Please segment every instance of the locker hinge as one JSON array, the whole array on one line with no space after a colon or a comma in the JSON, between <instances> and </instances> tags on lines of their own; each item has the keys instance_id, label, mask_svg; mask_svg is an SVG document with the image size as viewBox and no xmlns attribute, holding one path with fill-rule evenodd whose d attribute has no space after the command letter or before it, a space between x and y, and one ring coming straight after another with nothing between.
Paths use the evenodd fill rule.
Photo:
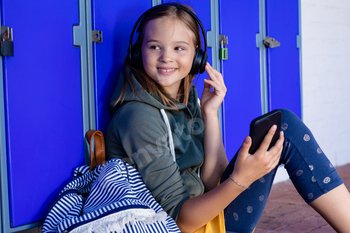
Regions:
<instances>
[{"instance_id":1,"label":"locker hinge","mask_svg":"<svg viewBox=\"0 0 350 233\"><path fill-rule=\"evenodd\" d=\"M3 56L14 56L13 51L13 32L12 28L5 26L1 26L1 50L0 55Z\"/></svg>"},{"instance_id":2,"label":"locker hinge","mask_svg":"<svg viewBox=\"0 0 350 233\"><path fill-rule=\"evenodd\" d=\"M296 35L297 49L301 49L301 39L300 35Z\"/></svg>"},{"instance_id":3,"label":"locker hinge","mask_svg":"<svg viewBox=\"0 0 350 233\"><path fill-rule=\"evenodd\" d=\"M224 35L219 35L220 46L219 51L219 59L222 60L228 60L228 47L227 49L228 41L228 36Z\"/></svg>"},{"instance_id":4,"label":"locker hinge","mask_svg":"<svg viewBox=\"0 0 350 233\"><path fill-rule=\"evenodd\" d=\"M101 43L103 42L103 35L102 31L96 30L92 30L92 42Z\"/></svg>"}]
</instances>

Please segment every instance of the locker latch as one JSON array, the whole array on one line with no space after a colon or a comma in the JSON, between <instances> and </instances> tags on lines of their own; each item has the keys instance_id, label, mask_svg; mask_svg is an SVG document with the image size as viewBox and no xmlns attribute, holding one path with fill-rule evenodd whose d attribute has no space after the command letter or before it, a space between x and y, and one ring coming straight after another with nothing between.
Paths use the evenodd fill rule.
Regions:
<instances>
[{"instance_id":1,"label":"locker latch","mask_svg":"<svg viewBox=\"0 0 350 233\"><path fill-rule=\"evenodd\" d=\"M220 46L219 51L219 59L222 60L228 60L228 50L227 46L228 42L228 37L224 35L219 35Z\"/></svg>"},{"instance_id":2,"label":"locker latch","mask_svg":"<svg viewBox=\"0 0 350 233\"><path fill-rule=\"evenodd\" d=\"M266 47L273 48L278 47L280 46L280 42L279 42L275 39L267 36L265 40L264 39L263 43Z\"/></svg>"},{"instance_id":3,"label":"locker latch","mask_svg":"<svg viewBox=\"0 0 350 233\"><path fill-rule=\"evenodd\" d=\"M103 42L103 35L102 31L96 30L92 30L92 42L101 43Z\"/></svg>"},{"instance_id":4,"label":"locker latch","mask_svg":"<svg viewBox=\"0 0 350 233\"><path fill-rule=\"evenodd\" d=\"M1 26L1 50L0 55L3 56L14 56L13 49L13 35L12 28L10 28L6 26Z\"/></svg>"}]
</instances>

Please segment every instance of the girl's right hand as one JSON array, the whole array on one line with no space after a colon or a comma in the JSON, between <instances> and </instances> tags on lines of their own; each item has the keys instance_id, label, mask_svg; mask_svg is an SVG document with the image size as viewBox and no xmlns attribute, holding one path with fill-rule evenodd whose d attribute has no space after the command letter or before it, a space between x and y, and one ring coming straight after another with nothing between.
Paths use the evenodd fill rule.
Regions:
<instances>
[{"instance_id":1,"label":"girl's right hand","mask_svg":"<svg viewBox=\"0 0 350 233\"><path fill-rule=\"evenodd\" d=\"M278 140L274 146L268 151L267 151L274 134L277 128L275 124L270 129L268 133L265 137L258 150L252 155L248 152L251 145L251 140L250 135L246 137L238 153L237 158L234 169L231 175L234 180L245 186L250 186L253 182L267 174L278 165L283 148L284 136L282 131L280 132L280 136Z\"/></svg>"},{"instance_id":2,"label":"girl's right hand","mask_svg":"<svg viewBox=\"0 0 350 233\"><path fill-rule=\"evenodd\" d=\"M204 87L201 98L200 105L202 110L202 114L205 115L212 115L217 116L217 113L221 105L226 94L227 90L222 74L216 70L207 62L206 65L205 69L208 75L209 75L209 79L204 79ZM210 90L213 88L213 91Z\"/></svg>"}]
</instances>

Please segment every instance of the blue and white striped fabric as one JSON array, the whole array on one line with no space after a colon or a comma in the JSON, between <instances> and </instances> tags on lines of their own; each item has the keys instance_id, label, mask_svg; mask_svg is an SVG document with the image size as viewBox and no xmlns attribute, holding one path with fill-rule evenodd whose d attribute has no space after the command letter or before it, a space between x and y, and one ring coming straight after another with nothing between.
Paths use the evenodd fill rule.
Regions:
<instances>
[{"instance_id":1,"label":"blue and white striped fabric","mask_svg":"<svg viewBox=\"0 0 350 233\"><path fill-rule=\"evenodd\" d=\"M42 230L43 233L51 232L92 233L97 233L104 232L108 233L155 232L180 232L174 221L161 207L155 200L143 182L141 177L136 169L119 159L113 159L103 165L97 166L96 169L90 172L88 166L83 166L79 167L74 171L73 180L66 185L60 193L59 197L53 205L48 214L44 222Z\"/></svg>"}]
</instances>

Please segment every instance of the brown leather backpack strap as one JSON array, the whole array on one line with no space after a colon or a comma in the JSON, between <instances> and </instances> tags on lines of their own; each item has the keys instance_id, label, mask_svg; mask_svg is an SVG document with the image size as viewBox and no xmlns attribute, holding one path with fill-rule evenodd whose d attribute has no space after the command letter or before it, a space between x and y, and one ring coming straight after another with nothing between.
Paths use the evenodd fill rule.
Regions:
<instances>
[{"instance_id":1,"label":"brown leather backpack strap","mask_svg":"<svg viewBox=\"0 0 350 233\"><path fill-rule=\"evenodd\" d=\"M96 166L103 164L105 160L105 146L104 137L102 132L98 130L89 130L86 134L86 138L90 146L90 171L94 170ZM95 154L92 146L93 138L95 141Z\"/></svg>"}]
</instances>

